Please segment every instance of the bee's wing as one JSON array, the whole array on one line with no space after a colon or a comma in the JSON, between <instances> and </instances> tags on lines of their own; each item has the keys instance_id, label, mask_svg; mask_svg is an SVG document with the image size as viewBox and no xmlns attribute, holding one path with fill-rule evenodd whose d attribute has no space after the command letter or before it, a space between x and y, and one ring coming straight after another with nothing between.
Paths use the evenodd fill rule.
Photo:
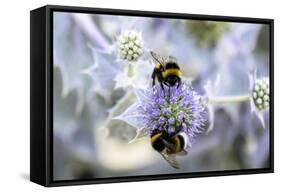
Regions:
<instances>
[{"instance_id":1,"label":"bee's wing","mask_svg":"<svg viewBox=\"0 0 281 192\"><path fill-rule=\"evenodd\" d=\"M183 156L188 155L188 152L186 150L182 150L182 151L177 153L177 155Z\"/></svg>"},{"instance_id":2,"label":"bee's wing","mask_svg":"<svg viewBox=\"0 0 281 192\"><path fill-rule=\"evenodd\" d=\"M165 63L165 59L158 54L152 51L150 51L150 53L154 60L158 63L162 65Z\"/></svg>"},{"instance_id":3,"label":"bee's wing","mask_svg":"<svg viewBox=\"0 0 281 192\"><path fill-rule=\"evenodd\" d=\"M180 167L178 161L176 159L174 154L168 154L164 152L161 153L161 154L164 159L173 167L177 169L181 168Z\"/></svg>"},{"instance_id":4,"label":"bee's wing","mask_svg":"<svg viewBox=\"0 0 281 192\"><path fill-rule=\"evenodd\" d=\"M164 143L168 150L174 151L172 150L175 148L175 144L172 143L164 139L162 139L163 144Z\"/></svg>"}]
</instances>

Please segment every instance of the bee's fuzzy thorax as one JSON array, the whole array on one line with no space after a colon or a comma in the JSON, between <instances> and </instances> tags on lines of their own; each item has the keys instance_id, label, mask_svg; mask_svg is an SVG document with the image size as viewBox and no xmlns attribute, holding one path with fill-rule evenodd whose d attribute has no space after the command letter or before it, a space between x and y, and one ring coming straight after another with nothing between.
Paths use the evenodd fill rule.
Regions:
<instances>
[{"instance_id":1,"label":"bee's fuzzy thorax","mask_svg":"<svg viewBox=\"0 0 281 192\"><path fill-rule=\"evenodd\" d=\"M171 69L166 69L166 70L162 72L162 76L165 78L167 78L169 76L174 76L181 77L182 75L181 71L179 69L175 68L169 68Z\"/></svg>"}]
</instances>

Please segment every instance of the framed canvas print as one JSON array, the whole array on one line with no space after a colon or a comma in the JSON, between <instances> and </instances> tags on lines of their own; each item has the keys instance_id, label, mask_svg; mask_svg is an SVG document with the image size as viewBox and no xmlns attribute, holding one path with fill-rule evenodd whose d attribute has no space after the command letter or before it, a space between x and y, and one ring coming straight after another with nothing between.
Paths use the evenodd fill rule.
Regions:
<instances>
[{"instance_id":1,"label":"framed canvas print","mask_svg":"<svg viewBox=\"0 0 281 192\"><path fill-rule=\"evenodd\" d=\"M30 34L31 46L31 108L30 175L31 181L46 186L52 186L184 178L273 172L273 20L269 19L154 12L58 6L49 5L31 11L31 30Z\"/></svg>"}]
</instances>

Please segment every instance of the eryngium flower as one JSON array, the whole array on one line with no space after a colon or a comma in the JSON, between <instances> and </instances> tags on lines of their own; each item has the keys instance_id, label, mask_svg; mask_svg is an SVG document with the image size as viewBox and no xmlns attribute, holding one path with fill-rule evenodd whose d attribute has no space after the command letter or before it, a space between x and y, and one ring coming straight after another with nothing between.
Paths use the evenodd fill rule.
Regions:
<instances>
[{"instance_id":1,"label":"eryngium flower","mask_svg":"<svg viewBox=\"0 0 281 192\"><path fill-rule=\"evenodd\" d=\"M134 61L136 60L142 55L143 51L143 43L144 45L142 38L140 34L134 31L125 31L118 37L117 42L117 51L120 58L124 60L130 61Z\"/></svg>"},{"instance_id":2,"label":"eryngium flower","mask_svg":"<svg viewBox=\"0 0 281 192\"><path fill-rule=\"evenodd\" d=\"M270 95L269 86L269 79L267 78L263 78L261 79L257 79L254 83L252 91L252 97L255 107L260 111L265 110L269 108Z\"/></svg>"},{"instance_id":3,"label":"eryngium flower","mask_svg":"<svg viewBox=\"0 0 281 192\"><path fill-rule=\"evenodd\" d=\"M197 133L201 133L203 124L206 120L206 112L205 108L202 103L202 99L200 95L196 92L189 86L183 83L178 87L177 86L171 87L165 86L163 90L160 85L150 88L144 92L145 98L140 104L138 109L138 113L143 117L142 120L145 128L148 134L150 134L154 131L167 131L168 134L173 134L182 131L186 132L191 142L196 134Z\"/></svg>"}]
</instances>

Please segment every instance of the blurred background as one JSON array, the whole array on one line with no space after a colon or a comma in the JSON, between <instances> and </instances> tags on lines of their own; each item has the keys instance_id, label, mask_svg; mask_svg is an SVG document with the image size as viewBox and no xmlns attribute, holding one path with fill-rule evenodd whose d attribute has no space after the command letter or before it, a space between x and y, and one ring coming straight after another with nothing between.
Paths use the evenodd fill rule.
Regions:
<instances>
[{"instance_id":1,"label":"blurred background","mask_svg":"<svg viewBox=\"0 0 281 192\"><path fill-rule=\"evenodd\" d=\"M268 25L209 21L168 19L71 13L54 12L54 133L53 137L54 145L53 174L54 180L88 179L97 178L142 175L148 175L208 171L249 169L268 167L269 159L269 132L268 125L269 113L264 114L266 125L264 129L259 120L251 111L250 102L214 105L215 112L214 127L211 132L199 135L189 152L189 156L177 158L182 166L180 170L173 169L164 161L160 155L151 148L148 138L133 144L127 144L136 134L137 129L124 122L111 119L125 111L136 99L133 94L131 86L117 86L116 77L127 69L127 62L121 61L118 54L117 39L125 30L137 31L142 37L144 52L141 61L146 62L146 70L142 72L144 80L140 80L145 86L150 80L151 68L144 50L152 50L162 55L172 55L176 57L185 77L192 79L192 84L195 90L204 95L204 85L209 81L214 82L219 74L221 80L212 92L220 96L251 94L249 82L249 75L255 70L258 77L267 77L269 73L269 29ZM136 62L134 70L136 77L140 70ZM131 80L131 84L137 83Z\"/></svg>"}]
</instances>

